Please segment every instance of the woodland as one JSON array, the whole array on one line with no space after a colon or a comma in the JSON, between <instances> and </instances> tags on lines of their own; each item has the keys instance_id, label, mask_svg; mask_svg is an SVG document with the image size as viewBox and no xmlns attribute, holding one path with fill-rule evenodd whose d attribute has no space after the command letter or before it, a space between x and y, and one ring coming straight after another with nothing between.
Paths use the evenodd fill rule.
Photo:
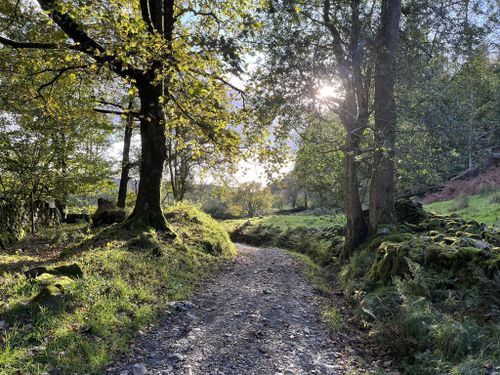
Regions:
<instances>
[{"instance_id":1,"label":"woodland","mask_svg":"<svg viewBox=\"0 0 500 375\"><path fill-rule=\"evenodd\" d=\"M386 374L495 374L500 371L500 132L499 2L492 0L38 0L0 0L0 374ZM186 339L174 335L186 329Z\"/></svg>"}]
</instances>

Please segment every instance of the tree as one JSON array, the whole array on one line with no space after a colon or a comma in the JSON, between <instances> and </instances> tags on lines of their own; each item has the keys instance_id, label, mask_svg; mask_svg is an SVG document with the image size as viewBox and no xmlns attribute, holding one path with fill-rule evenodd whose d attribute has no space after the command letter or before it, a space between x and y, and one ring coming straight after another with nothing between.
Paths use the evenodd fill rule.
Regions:
<instances>
[{"instance_id":1,"label":"tree","mask_svg":"<svg viewBox=\"0 0 500 375\"><path fill-rule=\"evenodd\" d=\"M84 77L80 78L89 85L83 86L78 96L73 93L81 87L78 80L68 75L51 88L50 96L38 101L30 100L31 105L26 105L23 99L38 89L39 82L35 79L31 81L25 79L25 75L15 71L8 75L2 74L1 84L0 110L2 114L0 120L0 195L12 203L29 210L32 221L31 230L37 229L35 223L37 206L52 202L63 216L70 195L92 195L97 189L106 188L109 183L110 163L104 152L113 126L93 110L93 104L89 99L93 83ZM13 89L18 95L14 98L9 94ZM59 110L64 105L65 112Z\"/></svg>"},{"instance_id":2,"label":"tree","mask_svg":"<svg viewBox=\"0 0 500 375\"><path fill-rule=\"evenodd\" d=\"M377 38L377 57L375 65L375 109L374 142L375 149L373 155L372 173L370 186L369 217L370 228L372 233L377 233L377 228L381 223L390 224L395 222L394 203L394 195L395 189L394 176L395 162L394 164L396 132L396 106L394 94L396 75L396 56L400 30L401 0L382 0L380 26Z\"/></svg>"},{"instance_id":3,"label":"tree","mask_svg":"<svg viewBox=\"0 0 500 375\"><path fill-rule=\"evenodd\" d=\"M344 203L343 162L343 154L341 150L342 142L345 136L343 127L336 118L331 118L326 121L317 121L311 122L305 132L300 135L293 173L303 190L306 191L315 198L315 205L327 208L342 208Z\"/></svg>"},{"instance_id":4,"label":"tree","mask_svg":"<svg viewBox=\"0 0 500 375\"><path fill-rule=\"evenodd\" d=\"M236 187L233 193L232 200L231 210L236 216L245 215L248 217L252 217L269 212L272 206L272 195L269 189L262 186L259 182L252 181L250 182L243 183Z\"/></svg>"},{"instance_id":5,"label":"tree","mask_svg":"<svg viewBox=\"0 0 500 375\"><path fill-rule=\"evenodd\" d=\"M273 3L269 11L270 25L267 29L266 42L269 68L263 82L270 93L270 101L278 104L292 100L296 103L308 102L309 112L314 105L319 87L335 81L340 83L342 94L336 97L323 98L320 109L334 112L339 118L345 130L345 137L342 149L344 156L345 209L347 221L346 252L350 252L364 241L368 233L368 226L362 211L359 189L359 164L362 153L361 144L369 124L373 70L373 56L370 41L375 39L375 22L376 14L375 3L370 3L360 0L350 1L345 7L330 0L318 1Z\"/></svg>"},{"instance_id":6,"label":"tree","mask_svg":"<svg viewBox=\"0 0 500 375\"><path fill-rule=\"evenodd\" d=\"M130 151L134 125L133 102L132 98L130 98L126 113L125 115L124 142L122 154L121 171L118 196L117 201L117 207L125 208L126 204L127 193L127 189L130 177L129 176L130 170L132 165L130 161Z\"/></svg>"},{"instance_id":7,"label":"tree","mask_svg":"<svg viewBox=\"0 0 500 375\"><path fill-rule=\"evenodd\" d=\"M140 182L136 205L128 223L137 223L168 231L169 229L160 207L160 191L164 161L166 157L166 129L169 115L165 104L171 104L192 118L198 129L213 140L234 142L234 137L227 138L226 123L206 123L203 118L192 117L200 103L212 103L214 113L223 113L228 109L218 105L211 96L211 88L229 84L225 77L228 71L237 72L239 68L238 47L233 35L239 31L241 23L251 21L244 13L247 2L201 3L186 2L181 4L173 0L143 0L131 2L111 0L83 6L77 1L37 0L44 13L28 4L21 8L21 2L9 3L2 9L7 31L12 37L0 37L0 42L15 49L40 49L54 52L53 59L41 61L55 73L54 81L71 70L71 66L50 66L62 61L81 62L87 65L107 68L133 86L131 94L137 93L140 99L140 129L141 143ZM193 98L189 88L195 82L201 82L208 87L202 97ZM43 33L47 30L58 37L50 40L43 40ZM27 15L23 18L32 21L27 25L18 21L21 11ZM55 33L54 24L58 27L60 33ZM31 26L29 32L24 32L27 26ZM47 22L47 15L52 22Z\"/></svg>"},{"instance_id":8,"label":"tree","mask_svg":"<svg viewBox=\"0 0 500 375\"><path fill-rule=\"evenodd\" d=\"M391 218L392 214L385 217L386 212L392 212L393 189L392 184L395 125L393 92L394 75L378 74L395 65L397 37L394 14L399 14L399 2L383 1L381 10L378 2L356 0L345 3L331 0L313 0L308 1L281 1L272 2L264 19L266 23L262 45L267 58L266 67L258 71L260 95L266 99L280 123L293 129L297 122L307 124L307 117L318 116L330 111L337 114L345 129L344 155L345 209L347 220L347 230L345 256L349 256L355 248L364 242L368 234L368 227L361 208L359 169L364 158L368 163L371 154L377 159L370 191L373 195L372 227ZM402 38L403 44L421 58L434 56L436 50L446 49L459 51L466 40L474 39L483 33L480 23L488 19L488 12L492 13L489 1L443 1L409 1L404 4ZM339 94L321 98L320 104L317 99L319 87L339 83ZM374 90L378 92L375 107L376 125L372 126L374 106L372 95ZM470 10L478 13L476 18L466 16ZM405 67L399 65L396 71L398 77ZM390 120L391 126L384 127L384 117ZM372 147L363 146L364 140L369 140ZM389 177L386 184L384 176ZM384 100L389 107L383 105Z\"/></svg>"}]
</instances>

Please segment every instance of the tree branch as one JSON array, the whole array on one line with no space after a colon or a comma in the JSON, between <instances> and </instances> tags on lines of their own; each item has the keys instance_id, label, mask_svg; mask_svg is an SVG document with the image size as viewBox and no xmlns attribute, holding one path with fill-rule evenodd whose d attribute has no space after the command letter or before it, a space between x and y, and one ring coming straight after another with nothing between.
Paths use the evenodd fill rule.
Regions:
<instances>
[{"instance_id":1,"label":"tree branch","mask_svg":"<svg viewBox=\"0 0 500 375\"><path fill-rule=\"evenodd\" d=\"M11 47L17 49L58 49L65 46L55 43L50 43L28 42L22 42L16 41L0 36L0 43Z\"/></svg>"},{"instance_id":2,"label":"tree branch","mask_svg":"<svg viewBox=\"0 0 500 375\"><path fill-rule=\"evenodd\" d=\"M147 28L150 33L154 33L154 30L152 25L150 16L149 11L149 7L148 0L140 0L140 4L142 17L147 27Z\"/></svg>"},{"instance_id":3,"label":"tree branch","mask_svg":"<svg viewBox=\"0 0 500 375\"><path fill-rule=\"evenodd\" d=\"M109 63L110 69L119 75L125 78L129 77L139 79L143 78L144 73L135 69L125 68L122 62L116 59L116 57L111 55L107 55L105 48L94 40L84 31L82 26L77 23L71 16L66 13L61 13L57 8L55 0L37 0L43 10L47 12L52 20L65 32L67 36L73 39L77 45L74 48L74 49L85 53L91 57L97 62L101 64Z\"/></svg>"}]
</instances>

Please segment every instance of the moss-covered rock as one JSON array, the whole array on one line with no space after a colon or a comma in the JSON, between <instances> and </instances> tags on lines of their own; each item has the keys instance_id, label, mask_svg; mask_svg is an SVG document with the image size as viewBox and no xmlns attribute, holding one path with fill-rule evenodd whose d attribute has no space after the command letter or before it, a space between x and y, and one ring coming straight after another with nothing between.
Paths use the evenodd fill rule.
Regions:
<instances>
[{"instance_id":1,"label":"moss-covered rock","mask_svg":"<svg viewBox=\"0 0 500 375\"><path fill-rule=\"evenodd\" d=\"M395 209L397 218L400 223L407 223L417 225L427 217L427 215L423 208L422 203L420 202L408 199L399 199L395 201Z\"/></svg>"},{"instance_id":2,"label":"moss-covered rock","mask_svg":"<svg viewBox=\"0 0 500 375\"><path fill-rule=\"evenodd\" d=\"M485 351L490 358L498 358L498 348L490 347L498 336L498 323L495 318L500 304L500 256L499 233L485 230L482 225L474 221L465 221L456 215L448 217L433 215L419 223L419 232L409 232L407 225L400 226L404 233L374 238L354 253L340 273L340 281L346 295L359 309L353 309L374 336L382 339L385 344L414 360L426 362L433 357L432 369L425 373L435 373L438 368L434 365L441 362L438 373L448 373L453 366L445 360L457 361L466 355L483 361Z\"/></svg>"},{"instance_id":3,"label":"moss-covered rock","mask_svg":"<svg viewBox=\"0 0 500 375\"><path fill-rule=\"evenodd\" d=\"M437 218L432 218L423 222L419 225L419 229L422 231L436 230L440 229L444 226L442 222L442 221Z\"/></svg>"},{"instance_id":4,"label":"moss-covered rock","mask_svg":"<svg viewBox=\"0 0 500 375\"><path fill-rule=\"evenodd\" d=\"M124 221L126 217L126 213L123 209L119 208L111 201L103 198L98 198L98 208L92 216L92 221L94 226L107 225L118 223Z\"/></svg>"},{"instance_id":5,"label":"moss-covered rock","mask_svg":"<svg viewBox=\"0 0 500 375\"><path fill-rule=\"evenodd\" d=\"M390 242L383 242L379 247L377 253L376 258L371 268L368 273L368 278L373 282L387 283L396 275L402 275L408 272L408 266L404 256L407 256L406 249L399 244Z\"/></svg>"},{"instance_id":6,"label":"moss-covered rock","mask_svg":"<svg viewBox=\"0 0 500 375\"><path fill-rule=\"evenodd\" d=\"M95 212L92 217L92 221L94 226L108 225L116 223L119 223L124 221L126 217L126 213L123 209L119 208L114 208L112 209L106 209L100 210Z\"/></svg>"},{"instance_id":7,"label":"moss-covered rock","mask_svg":"<svg viewBox=\"0 0 500 375\"><path fill-rule=\"evenodd\" d=\"M30 304L56 309L61 308L65 299L65 295L74 287L75 281L67 276L57 276L44 273L34 280L42 285L40 292L31 299Z\"/></svg>"},{"instance_id":8,"label":"moss-covered rock","mask_svg":"<svg viewBox=\"0 0 500 375\"><path fill-rule=\"evenodd\" d=\"M500 233L495 233L491 231L484 231L481 233L481 237L486 241L490 243L491 245L496 246L500 246Z\"/></svg>"},{"instance_id":9,"label":"moss-covered rock","mask_svg":"<svg viewBox=\"0 0 500 375\"><path fill-rule=\"evenodd\" d=\"M48 267L38 267L30 269L24 272L26 278L30 279L34 279L38 277L43 274L48 274L58 276L65 276L71 278L79 278L83 277L83 272L81 268L78 264L74 263L69 265L61 265L61 266L46 268Z\"/></svg>"}]
</instances>

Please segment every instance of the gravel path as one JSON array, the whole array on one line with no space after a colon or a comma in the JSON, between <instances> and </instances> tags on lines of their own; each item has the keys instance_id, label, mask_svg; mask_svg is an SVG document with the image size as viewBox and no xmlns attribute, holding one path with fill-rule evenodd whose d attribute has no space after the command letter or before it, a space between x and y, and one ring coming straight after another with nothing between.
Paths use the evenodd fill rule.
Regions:
<instances>
[{"instance_id":1,"label":"gravel path","mask_svg":"<svg viewBox=\"0 0 500 375\"><path fill-rule=\"evenodd\" d=\"M142 334L135 344L133 354L109 367L106 374L129 375L158 374L214 375L319 374L344 374L342 366L336 364L337 352L328 337L325 328L320 319L320 297L316 296L311 286L302 274L301 267L289 254L277 249L260 249L238 244L239 254L235 261L227 265L217 277L206 282L193 297L192 301L179 302L172 305L171 311L159 325L149 332Z\"/></svg>"}]
</instances>

